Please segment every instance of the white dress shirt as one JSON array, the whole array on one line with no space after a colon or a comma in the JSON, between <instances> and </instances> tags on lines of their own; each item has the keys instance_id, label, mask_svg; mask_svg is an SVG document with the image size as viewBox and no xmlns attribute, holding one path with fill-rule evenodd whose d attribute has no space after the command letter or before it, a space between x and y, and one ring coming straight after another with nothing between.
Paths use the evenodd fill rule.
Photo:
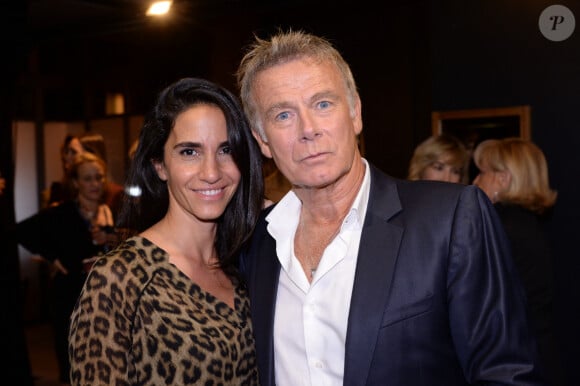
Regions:
<instances>
[{"instance_id":1,"label":"white dress shirt","mask_svg":"<svg viewBox=\"0 0 580 386\"><path fill-rule=\"evenodd\" d=\"M366 168L362 184L350 210L342 223L339 233L326 248L310 284L294 252L294 238L300 215L301 203L297 196L291 191L284 196L268 216L268 231L276 241L276 252L282 267L278 287L274 325L274 354L276 382L278 386L326 386L343 384L346 333L349 310L361 233L367 206L370 187L370 175L367 162L363 159Z\"/></svg>"}]
</instances>

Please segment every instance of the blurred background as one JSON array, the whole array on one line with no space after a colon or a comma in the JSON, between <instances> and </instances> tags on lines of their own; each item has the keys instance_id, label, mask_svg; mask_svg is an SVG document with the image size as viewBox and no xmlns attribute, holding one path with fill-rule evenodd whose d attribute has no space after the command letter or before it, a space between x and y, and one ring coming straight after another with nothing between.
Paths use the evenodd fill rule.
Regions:
<instances>
[{"instance_id":1,"label":"blurred background","mask_svg":"<svg viewBox=\"0 0 580 386\"><path fill-rule=\"evenodd\" d=\"M576 240L580 222L580 118L580 37L577 24L568 38L560 41L549 40L540 30L540 15L553 2L537 0L395 0L382 2L335 0L174 0L169 14L159 18L147 17L148 0L22 0L3 5L0 38L3 45L0 100L0 170L9 187L1 199L3 225L37 212L41 193L60 173L58 147L67 133L96 132L105 135L111 178L121 184L128 161L128 149L138 134L142 118L162 88L181 77L192 76L206 77L237 92L234 75L245 48L255 34L264 37L280 28L303 29L329 38L351 65L361 95L364 124L363 135L365 157L392 176L404 178L414 147L437 129L433 119L439 112L513 108L524 113L528 135L545 153L549 164L551 184L560 194L549 223L549 235L554 248L557 289L557 310L560 346L570 370L571 384L580 384L577 372L572 371L580 354L580 286L577 279L580 271ZM23 252L8 241L1 260L2 290L6 297L2 320L18 331L20 310L25 322L43 318L41 293L33 291L39 276ZM557 1L575 15L575 24L580 23L580 0ZM18 333L6 336L18 345ZM487 121L477 129L485 133L485 124L497 124ZM568 29L571 20L566 13Z\"/></svg>"}]
</instances>

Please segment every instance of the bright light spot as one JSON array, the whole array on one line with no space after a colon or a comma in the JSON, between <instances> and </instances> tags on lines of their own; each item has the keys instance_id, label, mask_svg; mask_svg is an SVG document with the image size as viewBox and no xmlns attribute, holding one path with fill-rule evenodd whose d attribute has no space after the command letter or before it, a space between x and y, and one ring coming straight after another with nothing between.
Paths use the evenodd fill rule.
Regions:
<instances>
[{"instance_id":1,"label":"bright light spot","mask_svg":"<svg viewBox=\"0 0 580 386\"><path fill-rule=\"evenodd\" d=\"M138 197L141 195L142 191L140 187L138 186L129 186L125 188L125 191L129 196L134 197Z\"/></svg>"},{"instance_id":2,"label":"bright light spot","mask_svg":"<svg viewBox=\"0 0 580 386\"><path fill-rule=\"evenodd\" d=\"M149 8L146 14L149 16L155 16L167 14L170 9L172 4L172 1L159 1L152 3L152 4Z\"/></svg>"}]
</instances>

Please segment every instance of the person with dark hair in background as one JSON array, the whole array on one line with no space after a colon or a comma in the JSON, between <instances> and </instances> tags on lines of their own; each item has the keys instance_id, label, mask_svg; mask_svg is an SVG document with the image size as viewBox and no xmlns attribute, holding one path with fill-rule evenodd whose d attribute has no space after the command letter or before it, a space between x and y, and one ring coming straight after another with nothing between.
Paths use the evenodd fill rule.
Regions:
<instances>
[{"instance_id":1,"label":"person with dark hair in background","mask_svg":"<svg viewBox=\"0 0 580 386\"><path fill-rule=\"evenodd\" d=\"M270 158L263 157L263 166L265 187L265 197L267 202L264 204L267 206L279 201L291 188L290 182L283 176L277 168L272 159Z\"/></svg>"},{"instance_id":2,"label":"person with dark hair in background","mask_svg":"<svg viewBox=\"0 0 580 386\"><path fill-rule=\"evenodd\" d=\"M71 198L70 186L70 182L66 180L67 173L74 158L79 154L83 152L88 152L96 155L102 159L108 164L105 141L102 134L88 133L79 136L68 134L64 140L60 150L63 173L63 177L60 181L56 181L51 184L50 188L42 193L41 208L60 203ZM104 201L111 209L116 220L121 207L124 195L124 190L123 186L107 179L105 188Z\"/></svg>"},{"instance_id":3,"label":"person with dark hair in background","mask_svg":"<svg viewBox=\"0 0 580 386\"><path fill-rule=\"evenodd\" d=\"M36 214L16 224L16 240L31 253L38 254L53 264L54 272L50 285L51 321L53 325L55 346L59 371L59 379L64 384L69 384L70 364L68 358L68 330L71 313L82 288L92 258L109 250L115 246L116 238L110 234L113 224L113 218L109 207L103 203L103 197L106 168L104 161L95 155L85 152L78 153L69 168L67 178L72 184L73 197L41 210Z\"/></svg>"},{"instance_id":4,"label":"person with dark hair in background","mask_svg":"<svg viewBox=\"0 0 580 386\"><path fill-rule=\"evenodd\" d=\"M83 147L78 137L69 133L64 139L60 149L60 156L62 171L62 176L61 180L52 182L50 188L42 192L41 201L41 209L58 204L66 200L71 199L70 182L67 180L68 172L76 156L84 151Z\"/></svg>"},{"instance_id":5,"label":"person with dark hair in background","mask_svg":"<svg viewBox=\"0 0 580 386\"><path fill-rule=\"evenodd\" d=\"M184 78L169 86L160 93L157 103L145 120L128 177L128 185L140 187L141 194L137 200L126 200L119 225L138 233L124 241L118 248L95 263L72 315L69 349L72 366L71 378L74 385L100 384L131 385L259 385L247 290L237 275L237 255L254 228L262 206L263 186L261 155L236 96L223 88L203 79Z\"/></svg>"},{"instance_id":6,"label":"person with dark hair in background","mask_svg":"<svg viewBox=\"0 0 580 386\"><path fill-rule=\"evenodd\" d=\"M457 183L462 183L466 184L468 181L468 170L469 154L464 145L459 139L448 134L433 135L418 145L415 149L409 165L408 180L434 180Z\"/></svg>"},{"instance_id":7,"label":"person with dark hair in background","mask_svg":"<svg viewBox=\"0 0 580 386\"><path fill-rule=\"evenodd\" d=\"M249 245L241 257L240 268L248 284L256 344L257 359L261 386L332 385L464 386L473 384L504 385L543 385L533 336L527 325L525 295L510 256L508 242L491 203L480 189L471 185L395 179L383 173L362 157L356 139L362 129L361 102L349 65L326 39L299 31L291 31L256 40L242 60L237 74L241 97L254 134L264 155L271 158L292 184L292 190L277 203L264 210Z\"/></svg>"},{"instance_id":8,"label":"person with dark hair in background","mask_svg":"<svg viewBox=\"0 0 580 386\"><path fill-rule=\"evenodd\" d=\"M481 188L494 204L511 244L512 255L526 291L531 323L537 338L540 355L552 385L564 385L563 370L554 331L554 274L552 264L552 253L544 228L546 213L556 204L557 192L550 188L547 162L541 149L531 141L520 138L487 139L479 144L474 151L474 162L480 171L473 183Z\"/></svg>"}]
</instances>

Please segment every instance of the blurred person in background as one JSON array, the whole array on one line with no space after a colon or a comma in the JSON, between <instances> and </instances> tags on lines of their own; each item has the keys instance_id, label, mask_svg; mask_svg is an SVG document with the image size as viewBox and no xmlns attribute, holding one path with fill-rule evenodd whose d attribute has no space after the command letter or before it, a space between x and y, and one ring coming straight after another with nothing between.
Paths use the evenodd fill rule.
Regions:
<instances>
[{"instance_id":1,"label":"blurred person in background","mask_svg":"<svg viewBox=\"0 0 580 386\"><path fill-rule=\"evenodd\" d=\"M50 188L43 191L41 197L41 209L53 205L61 203L63 201L71 198L70 185L69 181L67 180L68 172L76 156L84 151L79 138L70 134L65 137L60 149L60 157L62 172L61 180L52 182Z\"/></svg>"},{"instance_id":2,"label":"blurred person in background","mask_svg":"<svg viewBox=\"0 0 580 386\"><path fill-rule=\"evenodd\" d=\"M468 168L469 154L464 145L458 138L448 134L440 134L428 138L416 147L410 162L408 177L409 180L434 180L466 184L468 181Z\"/></svg>"},{"instance_id":3,"label":"blurred person in background","mask_svg":"<svg viewBox=\"0 0 580 386\"><path fill-rule=\"evenodd\" d=\"M107 178L104 195L104 201L110 208L113 214L115 221L117 220L122 204L124 197L124 187L108 178ZM82 146L83 150L99 156L108 166L108 161L105 141L103 136L101 134L88 132L80 136L79 140Z\"/></svg>"},{"instance_id":4,"label":"blurred person in background","mask_svg":"<svg viewBox=\"0 0 580 386\"><path fill-rule=\"evenodd\" d=\"M265 184L264 188L265 202L265 206L269 206L279 201L291 188L291 184L286 178L278 169L272 159L263 157L263 162L264 180Z\"/></svg>"},{"instance_id":5,"label":"blurred person in background","mask_svg":"<svg viewBox=\"0 0 580 386\"><path fill-rule=\"evenodd\" d=\"M110 209L103 201L106 171L106 166L103 160L96 156L87 152L79 152L68 169L67 179L71 184L72 198L61 201L16 224L16 240L30 252L41 256L53 264L53 275L50 285L50 302L51 320L54 331L54 341L59 369L59 378L62 384L69 384L70 364L68 358L67 340L71 313L78 297L92 261L95 257L108 251L116 245L117 238L113 230L113 217Z\"/></svg>"},{"instance_id":6,"label":"blurred person in background","mask_svg":"<svg viewBox=\"0 0 580 386\"><path fill-rule=\"evenodd\" d=\"M526 291L530 319L537 338L540 355L552 385L564 385L563 370L555 337L554 324L554 278L551 248L544 230L544 222L550 209L555 205L558 193L550 187L547 162L543 153L539 147L530 141L519 138L487 139L476 146L474 153L474 163L480 171L472 183L481 188L493 203L501 220L511 245L512 255Z\"/></svg>"}]
</instances>

